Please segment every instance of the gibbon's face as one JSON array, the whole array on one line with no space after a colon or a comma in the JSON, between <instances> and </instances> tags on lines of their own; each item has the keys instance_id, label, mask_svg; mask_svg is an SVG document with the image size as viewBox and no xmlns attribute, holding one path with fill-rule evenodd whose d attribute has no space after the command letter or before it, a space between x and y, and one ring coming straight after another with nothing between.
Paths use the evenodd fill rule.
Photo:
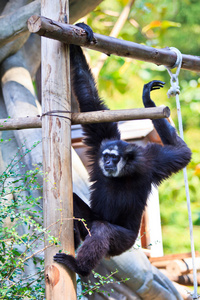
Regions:
<instances>
[{"instance_id":1,"label":"gibbon's face","mask_svg":"<svg viewBox=\"0 0 200 300\"><path fill-rule=\"evenodd\" d=\"M119 177L123 175L123 169L125 165L126 161L124 159L122 155L124 143L125 144L127 143L120 141L109 141L107 142L103 142L100 149L100 154L99 165L103 173L106 177Z\"/></svg>"}]
</instances>

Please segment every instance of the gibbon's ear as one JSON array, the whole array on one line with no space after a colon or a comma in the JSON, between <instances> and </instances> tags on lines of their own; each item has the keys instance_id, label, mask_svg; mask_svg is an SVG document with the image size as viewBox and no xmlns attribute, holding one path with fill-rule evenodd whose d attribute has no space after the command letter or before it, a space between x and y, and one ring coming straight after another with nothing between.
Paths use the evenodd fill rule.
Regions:
<instances>
[{"instance_id":1,"label":"gibbon's ear","mask_svg":"<svg viewBox=\"0 0 200 300\"><path fill-rule=\"evenodd\" d=\"M127 160L128 159L134 160L137 154L137 150L135 146L136 145L132 145L130 144L128 145L127 145L126 149L125 147L124 156Z\"/></svg>"}]
</instances>

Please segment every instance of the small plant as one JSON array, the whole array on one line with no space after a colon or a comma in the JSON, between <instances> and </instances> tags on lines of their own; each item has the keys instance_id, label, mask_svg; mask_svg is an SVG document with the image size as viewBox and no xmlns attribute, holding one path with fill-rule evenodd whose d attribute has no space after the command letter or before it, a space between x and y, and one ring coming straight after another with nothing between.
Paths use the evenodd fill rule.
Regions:
<instances>
[{"instance_id":1,"label":"small plant","mask_svg":"<svg viewBox=\"0 0 200 300\"><path fill-rule=\"evenodd\" d=\"M30 150L26 149L23 154L21 150L26 145L22 145L5 170L0 176L0 264L0 299L20 299L24 298L37 299L44 299L43 258L38 255L42 251L43 245L43 238L44 230L42 226L42 210L40 202L41 200L41 187L38 183L37 176L42 174L41 165L34 166L33 170L25 171L25 166L22 159L39 144L37 142ZM29 273L31 263L34 271L33 274Z\"/></svg>"},{"instance_id":2,"label":"small plant","mask_svg":"<svg viewBox=\"0 0 200 300\"><path fill-rule=\"evenodd\" d=\"M81 282L82 286L82 293L76 297L78 298L76 299L82 299L82 297L87 295L91 295L95 293L100 293L106 295L110 297L110 292L106 291L105 287L111 284L115 283L119 284L123 282L126 282L130 278L122 279L119 281L114 278L113 275L114 275L119 271L115 270L117 271L113 272L109 275L103 276L98 273L94 271L92 271L94 278L94 279L98 280L97 282L93 282L90 280L89 279L87 283L82 282L79 278L77 282ZM114 289L110 288L111 293L115 292L114 291Z\"/></svg>"}]
</instances>

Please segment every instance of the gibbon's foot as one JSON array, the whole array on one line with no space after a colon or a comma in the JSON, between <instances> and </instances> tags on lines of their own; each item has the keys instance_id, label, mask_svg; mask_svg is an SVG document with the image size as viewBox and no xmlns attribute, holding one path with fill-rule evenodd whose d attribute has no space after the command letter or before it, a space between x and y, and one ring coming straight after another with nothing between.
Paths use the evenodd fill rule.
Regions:
<instances>
[{"instance_id":1,"label":"gibbon's foot","mask_svg":"<svg viewBox=\"0 0 200 300\"><path fill-rule=\"evenodd\" d=\"M76 23L75 26L77 26L83 29L84 29L87 34L87 38L90 43L94 38L93 33L93 32L91 28L91 27L86 24L82 22L83 23Z\"/></svg>"},{"instance_id":2,"label":"gibbon's foot","mask_svg":"<svg viewBox=\"0 0 200 300\"><path fill-rule=\"evenodd\" d=\"M59 263L65 264L65 262L67 259L68 255L64 253L58 253L52 258L54 258L54 262L55 260L58 264Z\"/></svg>"},{"instance_id":3,"label":"gibbon's foot","mask_svg":"<svg viewBox=\"0 0 200 300\"><path fill-rule=\"evenodd\" d=\"M73 256L65 254L66 253L57 253L53 258L55 262L62 264L66 266L70 269L75 272L77 271L75 267L76 263L75 258Z\"/></svg>"},{"instance_id":4,"label":"gibbon's foot","mask_svg":"<svg viewBox=\"0 0 200 300\"><path fill-rule=\"evenodd\" d=\"M78 267L76 259L73 256L65 254L66 253L57 253L54 257L54 261L58 263L60 263L66 266L71 270L76 273L84 277L89 275L91 270L87 267L89 266L81 267L83 268Z\"/></svg>"}]
</instances>

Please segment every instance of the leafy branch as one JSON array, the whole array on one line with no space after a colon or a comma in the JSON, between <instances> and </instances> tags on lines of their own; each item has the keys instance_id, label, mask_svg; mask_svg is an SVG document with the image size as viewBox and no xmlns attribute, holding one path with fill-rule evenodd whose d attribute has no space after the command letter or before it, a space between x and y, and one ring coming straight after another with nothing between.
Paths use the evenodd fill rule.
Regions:
<instances>
[{"instance_id":1,"label":"leafy branch","mask_svg":"<svg viewBox=\"0 0 200 300\"><path fill-rule=\"evenodd\" d=\"M105 287L105 285L117 283L118 284L123 283L129 280L129 278L118 280L117 280L112 276L119 272L117 270L108 275L104 276L103 276L98 273L94 271L92 272L94 277L98 279L98 281L93 284L91 284L91 280L88 281L88 283L82 283L82 285L86 288L82 291L82 295L78 295L78 299L79 299L83 298L81 297L87 295L92 295L94 292L106 294L110 297L110 293L108 291L100 289L103 287ZM113 288L112 290L111 288L111 292L114 292Z\"/></svg>"}]
</instances>

